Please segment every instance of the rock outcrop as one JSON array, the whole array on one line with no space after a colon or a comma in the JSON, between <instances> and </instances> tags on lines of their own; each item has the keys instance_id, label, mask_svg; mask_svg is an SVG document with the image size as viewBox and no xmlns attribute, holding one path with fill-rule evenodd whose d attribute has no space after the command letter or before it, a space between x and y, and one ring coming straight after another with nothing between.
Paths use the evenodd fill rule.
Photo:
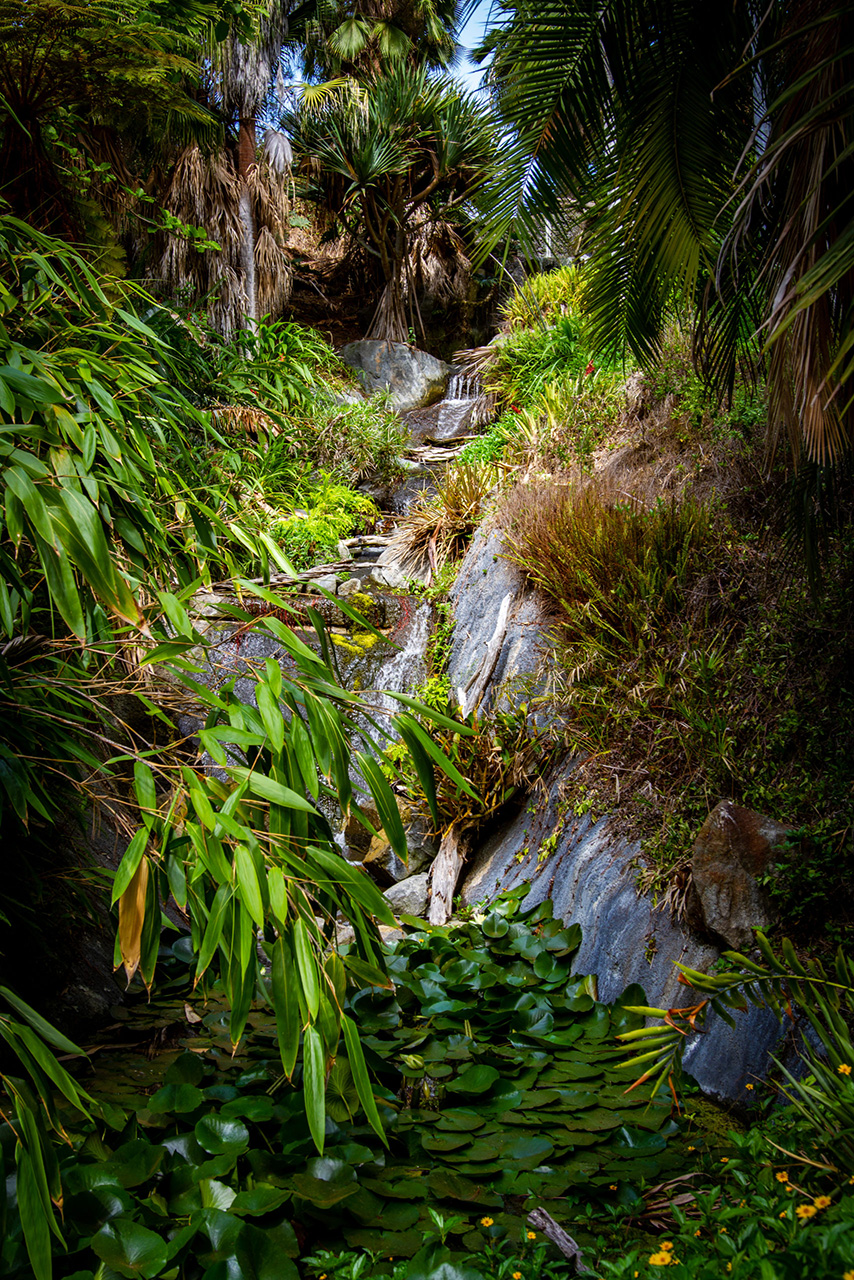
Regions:
<instances>
[{"instance_id":1,"label":"rock outcrop","mask_svg":"<svg viewBox=\"0 0 854 1280\"><path fill-rule=\"evenodd\" d=\"M751 945L755 928L767 929L773 922L773 913L757 878L771 869L778 851L788 838L791 829L769 818L722 800L709 815L695 842L692 860L693 889L700 927L715 940L740 951Z\"/></svg>"},{"instance_id":2,"label":"rock outcrop","mask_svg":"<svg viewBox=\"0 0 854 1280\"><path fill-rule=\"evenodd\" d=\"M376 340L363 340L346 344L339 352L340 358L353 368L366 391L370 394L380 390L389 390L392 407L400 412L426 407L438 401L445 393L452 370L451 366L427 353L403 344Z\"/></svg>"}]
</instances>

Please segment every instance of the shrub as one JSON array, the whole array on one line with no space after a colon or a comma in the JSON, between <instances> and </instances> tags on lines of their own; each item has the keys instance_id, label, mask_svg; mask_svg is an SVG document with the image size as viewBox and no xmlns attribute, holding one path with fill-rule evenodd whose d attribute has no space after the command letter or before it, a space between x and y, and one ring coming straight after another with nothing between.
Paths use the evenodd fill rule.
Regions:
<instances>
[{"instance_id":1,"label":"shrub","mask_svg":"<svg viewBox=\"0 0 854 1280\"><path fill-rule=\"evenodd\" d=\"M432 495L422 497L399 522L396 538L401 547L405 562L412 566L428 566L435 574L445 563L456 561L461 557L484 514L487 500L498 480L497 470L486 464L465 463L450 466Z\"/></svg>"},{"instance_id":2,"label":"shrub","mask_svg":"<svg viewBox=\"0 0 854 1280\"><path fill-rule=\"evenodd\" d=\"M616 648L635 650L665 621L678 615L684 603L686 585L701 572L713 540L709 513L688 499L680 503L659 501L649 510L630 500L618 500L594 484L579 486L549 484L518 492L511 517L513 540L507 554L559 607L559 628L565 644L595 644L610 653Z\"/></svg>"},{"instance_id":3,"label":"shrub","mask_svg":"<svg viewBox=\"0 0 854 1280\"><path fill-rule=\"evenodd\" d=\"M304 491L304 512L295 513L273 523L270 530L272 536L279 541L295 568L304 569L325 561L338 559L337 550L338 541L358 530L364 530L372 527L378 515L376 504L368 497L334 481L326 474L317 486L307 487Z\"/></svg>"},{"instance_id":4,"label":"shrub","mask_svg":"<svg viewBox=\"0 0 854 1280\"><path fill-rule=\"evenodd\" d=\"M512 329L531 326L541 322L552 323L570 311L579 312L583 293L583 274L576 266L568 265L551 272L534 274L517 287L512 296L500 310L506 325Z\"/></svg>"}]
</instances>

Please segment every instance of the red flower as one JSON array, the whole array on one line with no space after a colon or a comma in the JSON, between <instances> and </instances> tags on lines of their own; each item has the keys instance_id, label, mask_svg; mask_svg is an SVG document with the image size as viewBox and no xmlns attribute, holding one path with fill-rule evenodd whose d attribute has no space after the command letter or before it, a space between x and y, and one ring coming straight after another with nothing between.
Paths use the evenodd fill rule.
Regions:
<instances>
[{"instance_id":1,"label":"red flower","mask_svg":"<svg viewBox=\"0 0 854 1280\"><path fill-rule=\"evenodd\" d=\"M595 363L591 360L587 365L584 371L584 376L588 376L592 374L595 370Z\"/></svg>"}]
</instances>

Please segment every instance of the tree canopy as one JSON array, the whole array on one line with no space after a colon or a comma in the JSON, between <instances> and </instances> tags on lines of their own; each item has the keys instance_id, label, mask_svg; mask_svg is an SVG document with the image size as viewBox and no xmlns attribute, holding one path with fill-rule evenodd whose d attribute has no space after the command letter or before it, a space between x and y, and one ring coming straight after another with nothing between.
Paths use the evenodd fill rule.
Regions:
<instances>
[{"instance_id":1,"label":"tree canopy","mask_svg":"<svg viewBox=\"0 0 854 1280\"><path fill-rule=\"evenodd\" d=\"M588 222L583 249L592 259L591 307L599 342L607 349L629 348L642 357L655 347L665 304L675 293L695 305L700 323L697 352L711 381L723 394L731 390L738 360L767 363L772 451L781 435L788 439L794 457L822 464L841 457L852 441L854 239L851 234L854 8L812 0L740 5L724 10L713 2L614 0L603 6L583 0L507 0L480 53L493 56L489 80L503 117L516 133L515 178L495 199L493 235L517 221L523 227L544 212L559 217L562 199L571 201Z\"/></svg>"}]
</instances>

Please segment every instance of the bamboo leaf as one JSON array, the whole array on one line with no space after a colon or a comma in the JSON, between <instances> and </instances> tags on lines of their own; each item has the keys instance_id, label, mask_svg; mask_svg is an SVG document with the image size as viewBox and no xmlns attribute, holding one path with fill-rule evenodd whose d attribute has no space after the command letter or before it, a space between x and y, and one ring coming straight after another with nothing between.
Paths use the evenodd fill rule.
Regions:
<instances>
[{"instance_id":1,"label":"bamboo leaf","mask_svg":"<svg viewBox=\"0 0 854 1280\"><path fill-rule=\"evenodd\" d=\"M36 1280L52 1280L52 1254L50 1240L50 1225L48 1218L53 1221L52 1211L45 1209L45 1198L49 1200L46 1183L39 1185L40 1177L44 1178L43 1170L39 1176L27 1150L19 1144L16 1149L17 1177L17 1191L20 1215L28 1255Z\"/></svg>"},{"instance_id":2,"label":"bamboo leaf","mask_svg":"<svg viewBox=\"0 0 854 1280\"><path fill-rule=\"evenodd\" d=\"M292 1077L298 1055L300 1032L299 1004L296 995L296 990L299 980L295 967L289 941L286 937L280 935L273 947L272 980L273 1005L276 1019L277 1037L283 1069L288 1079Z\"/></svg>"},{"instance_id":3,"label":"bamboo leaf","mask_svg":"<svg viewBox=\"0 0 854 1280\"><path fill-rule=\"evenodd\" d=\"M158 810L156 791L153 773L149 765L143 761L137 760L134 764L134 786L138 805L139 805L146 828L150 829Z\"/></svg>"},{"instance_id":4,"label":"bamboo leaf","mask_svg":"<svg viewBox=\"0 0 854 1280\"><path fill-rule=\"evenodd\" d=\"M0 995L19 1015L25 1019L42 1038L64 1053L85 1056L85 1052L48 1022L17 995L5 986L0 986Z\"/></svg>"},{"instance_id":5,"label":"bamboo leaf","mask_svg":"<svg viewBox=\"0 0 854 1280\"><path fill-rule=\"evenodd\" d=\"M342 1024L347 1055L359 1099L371 1126L387 1147L388 1142L378 1110L371 1086L358 1030L350 1018L345 1015L342 1020Z\"/></svg>"},{"instance_id":6,"label":"bamboo leaf","mask_svg":"<svg viewBox=\"0 0 854 1280\"><path fill-rule=\"evenodd\" d=\"M320 997L320 991L317 959L302 918L296 918L293 928L294 953L304 996L310 1017L314 1019L318 1013Z\"/></svg>"},{"instance_id":7,"label":"bamboo leaf","mask_svg":"<svg viewBox=\"0 0 854 1280\"><path fill-rule=\"evenodd\" d=\"M395 798L379 765L373 757L357 751L355 755L356 762L369 786L382 822L383 828L395 853L405 864L407 860L407 848L405 831Z\"/></svg>"},{"instance_id":8,"label":"bamboo leaf","mask_svg":"<svg viewBox=\"0 0 854 1280\"><path fill-rule=\"evenodd\" d=\"M258 928L264 928L264 912L263 901L256 868L248 848L242 844L235 845L234 862L236 873L238 895Z\"/></svg>"},{"instance_id":9,"label":"bamboo leaf","mask_svg":"<svg viewBox=\"0 0 854 1280\"><path fill-rule=\"evenodd\" d=\"M217 890L210 911L198 957L194 982L195 987L209 966L221 939L228 906L233 899L233 888L228 884L222 883Z\"/></svg>"},{"instance_id":10,"label":"bamboo leaf","mask_svg":"<svg viewBox=\"0 0 854 1280\"><path fill-rule=\"evenodd\" d=\"M325 1057L320 1034L314 1026L310 1025L305 1029L303 1047L304 1071L304 1099L309 1128L319 1153L323 1153L325 1141Z\"/></svg>"},{"instance_id":11,"label":"bamboo leaf","mask_svg":"<svg viewBox=\"0 0 854 1280\"><path fill-rule=\"evenodd\" d=\"M261 682L256 687L256 701L261 718L273 749L277 752L281 752L284 742L285 727L281 709L268 684Z\"/></svg>"},{"instance_id":12,"label":"bamboo leaf","mask_svg":"<svg viewBox=\"0 0 854 1280\"><path fill-rule=\"evenodd\" d=\"M128 981L130 981L140 964L142 933L145 916L146 893L149 875L149 861L144 857L140 862L119 902L119 920L118 937L120 952Z\"/></svg>"},{"instance_id":13,"label":"bamboo leaf","mask_svg":"<svg viewBox=\"0 0 854 1280\"><path fill-rule=\"evenodd\" d=\"M317 815L317 809L291 789L261 773L242 767L229 765L228 771L237 781L247 782L249 791L260 798L287 808L300 810Z\"/></svg>"}]
</instances>

